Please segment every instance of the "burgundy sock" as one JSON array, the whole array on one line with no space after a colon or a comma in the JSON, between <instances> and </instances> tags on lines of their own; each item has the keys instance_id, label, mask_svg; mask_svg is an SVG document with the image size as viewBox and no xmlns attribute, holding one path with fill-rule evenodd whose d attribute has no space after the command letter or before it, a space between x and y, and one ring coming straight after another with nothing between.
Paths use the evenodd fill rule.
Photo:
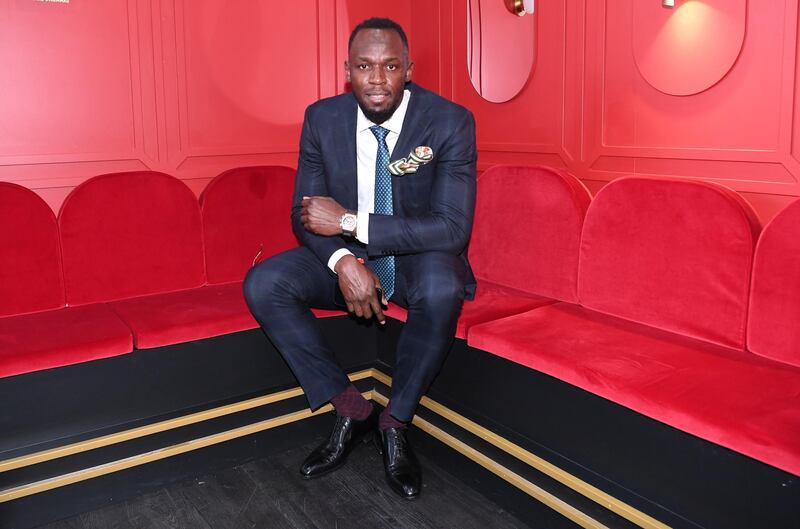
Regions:
<instances>
[{"instance_id":1,"label":"burgundy sock","mask_svg":"<svg viewBox=\"0 0 800 529\"><path fill-rule=\"evenodd\" d=\"M392 416L390 410L390 404L382 411L379 417L379 430L383 431L389 428L399 428L403 427L407 425L407 423L399 421Z\"/></svg>"},{"instance_id":2,"label":"burgundy sock","mask_svg":"<svg viewBox=\"0 0 800 529\"><path fill-rule=\"evenodd\" d=\"M352 418L358 420L363 420L367 418L372 410L372 406L351 383L345 390L331 399L331 402L335 408L337 415Z\"/></svg>"}]
</instances>

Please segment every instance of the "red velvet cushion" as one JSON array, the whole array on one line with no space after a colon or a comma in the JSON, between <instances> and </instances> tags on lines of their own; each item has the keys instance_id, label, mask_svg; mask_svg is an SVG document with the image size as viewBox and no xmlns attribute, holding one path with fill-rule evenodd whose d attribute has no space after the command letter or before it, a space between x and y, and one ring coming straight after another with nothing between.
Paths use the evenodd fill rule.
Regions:
<instances>
[{"instance_id":1,"label":"red velvet cushion","mask_svg":"<svg viewBox=\"0 0 800 529\"><path fill-rule=\"evenodd\" d=\"M494 284L487 281L480 281L474 300L464 302L457 328L457 337L467 339L469 330L474 326L483 323L522 313L532 309L554 303L555 300Z\"/></svg>"},{"instance_id":2,"label":"red velvet cushion","mask_svg":"<svg viewBox=\"0 0 800 529\"><path fill-rule=\"evenodd\" d=\"M65 305L58 234L55 216L47 204L35 193L18 185L0 182L0 316L12 315L58 308Z\"/></svg>"},{"instance_id":3,"label":"red velvet cushion","mask_svg":"<svg viewBox=\"0 0 800 529\"><path fill-rule=\"evenodd\" d=\"M260 249L262 259L298 245L292 231L290 215L295 171L291 168L275 166L233 168L219 175L206 187L201 198L208 283L215 283L242 280Z\"/></svg>"},{"instance_id":4,"label":"red velvet cushion","mask_svg":"<svg viewBox=\"0 0 800 529\"><path fill-rule=\"evenodd\" d=\"M136 347L140 349L153 348L212 337L258 327L247 306L243 295L241 282L207 286L189 290L165 293L113 302L111 306L133 331Z\"/></svg>"},{"instance_id":5,"label":"red velvet cushion","mask_svg":"<svg viewBox=\"0 0 800 529\"><path fill-rule=\"evenodd\" d=\"M330 317L345 316L349 314L345 311L324 309L312 309L313 314L318 318L326 318Z\"/></svg>"},{"instance_id":6,"label":"red velvet cushion","mask_svg":"<svg viewBox=\"0 0 800 529\"><path fill-rule=\"evenodd\" d=\"M792 203L776 216L765 228L758 242L755 255L752 281L748 329L748 348L758 354L795 365L800 367L800 200Z\"/></svg>"},{"instance_id":7,"label":"red velvet cushion","mask_svg":"<svg viewBox=\"0 0 800 529\"><path fill-rule=\"evenodd\" d=\"M136 348L143 349L164 346L212 337L257 328L258 324L251 314L242 293L242 281L224 284L211 285L189 290L158 294L113 302L109 305L133 331ZM346 314L339 311L315 311L315 315L322 318Z\"/></svg>"},{"instance_id":8,"label":"red velvet cushion","mask_svg":"<svg viewBox=\"0 0 800 529\"><path fill-rule=\"evenodd\" d=\"M388 308L383 312L387 316L403 322L407 321L407 310L404 308L394 303L390 302Z\"/></svg>"},{"instance_id":9,"label":"red velvet cushion","mask_svg":"<svg viewBox=\"0 0 800 529\"><path fill-rule=\"evenodd\" d=\"M200 212L196 197L183 182L165 174L153 172L133 172L98 176L85 182L72 191L63 204L59 217L62 243L67 302L72 305L120 299L160 292L184 289L202 285L205 281Z\"/></svg>"},{"instance_id":10,"label":"red velvet cushion","mask_svg":"<svg viewBox=\"0 0 800 529\"><path fill-rule=\"evenodd\" d=\"M487 170L479 177L475 218L469 250L469 258L475 274L479 279L548 297L566 301L576 301L576 287L580 234L584 216L590 200L589 192L576 178L564 171L547 167L528 167L496 166ZM478 291L484 284L479 281Z\"/></svg>"},{"instance_id":11,"label":"red velvet cushion","mask_svg":"<svg viewBox=\"0 0 800 529\"><path fill-rule=\"evenodd\" d=\"M702 182L631 177L619 179L607 185L597 194L587 212L582 236L578 293L582 305L602 312L722 345L743 348L752 256L759 226L752 209L736 194L724 187Z\"/></svg>"},{"instance_id":12,"label":"red velvet cushion","mask_svg":"<svg viewBox=\"0 0 800 529\"><path fill-rule=\"evenodd\" d=\"M677 428L793 473L800 475L800 407L797 400L800 383L800 369L756 356L747 352L706 343L601 314L575 305L560 303L473 327L469 334L468 344L550 375Z\"/></svg>"},{"instance_id":13,"label":"red velvet cushion","mask_svg":"<svg viewBox=\"0 0 800 529\"><path fill-rule=\"evenodd\" d=\"M542 306L554 303L554 300L484 281L480 281L474 300L464 302L457 326L455 338L467 339L469 329L475 325L517 314ZM385 314L390 317L405 322L407 318L407 310L391 302Z\"/></svg>"},{"instance_id":14,"label":"red velvet cushion","mask_svg":"<svg viewBox=\"0 0 800 529\"><path fill-rule=\"evenodd\" d=\"M78 306L24 315L0 318L0 377L9 376L125 354L132 351L132 336L127 326L104 304Z\"/></svg>"}]
</instances>

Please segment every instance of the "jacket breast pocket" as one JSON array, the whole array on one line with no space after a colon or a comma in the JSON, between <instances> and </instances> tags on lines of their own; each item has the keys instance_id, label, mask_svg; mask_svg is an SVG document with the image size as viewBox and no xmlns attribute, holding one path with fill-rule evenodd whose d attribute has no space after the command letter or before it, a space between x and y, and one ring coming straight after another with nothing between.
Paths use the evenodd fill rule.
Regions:
<instances>
[{"instance_id":1,"label":"jacket breast pocket","mask_svg":"<svg viewBox=\"0 0 800 529\"><path fill-rule=\"evenodd\" d=\"M416 172L410 173L411 172L395 177L400 181L405 181L412 184L419 184L424 181L432 179L435 173L435 169L436 165L435 161L430 162L430 163L419 166Z\"/></svg>"},{"instance_id":2,"label":"jacket breast pocket","mask_svg":"<svg viewBox=\"0 0 800 529\"><path fill-rule=\"evenodd\" d=\"M435 176L435 164L429 164L420 167L416 173L410 173L400 176L394 177L395 181L394 186L397 192L398 196L404 203L404 208L408 213L423 214L429 211L430 205L431 193Z\"/></svg>"}]
</instances>

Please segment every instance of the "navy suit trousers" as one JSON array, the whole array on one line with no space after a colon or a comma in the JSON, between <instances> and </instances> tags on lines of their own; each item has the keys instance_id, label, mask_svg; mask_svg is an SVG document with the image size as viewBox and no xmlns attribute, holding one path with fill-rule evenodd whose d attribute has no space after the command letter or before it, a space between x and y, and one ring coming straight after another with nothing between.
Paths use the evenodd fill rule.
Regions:
<instances>
[{"instance_id":1,"label":"navy suit trousers","mask_svg":"<svg viewBox=\"0 0 800 529\"><path fill-rule=\"evenodd\" d=\"M334 303L339 280L307 247L299 247L271 257L250 270L244 283L244 294L250 309L273 344L281 353L303 388L312 409L317 409L345 389L350 382L323 337L311 308L342 309ZM466 268L459 256L441 252L426 252L396 257L396 286L392 301L408 309L408 317L398 342L391 397L391 413L399 421L409 421L413 416L419 401L437 373L454 338L457 321L465 295Z\"/></svg>"}]
</instances>

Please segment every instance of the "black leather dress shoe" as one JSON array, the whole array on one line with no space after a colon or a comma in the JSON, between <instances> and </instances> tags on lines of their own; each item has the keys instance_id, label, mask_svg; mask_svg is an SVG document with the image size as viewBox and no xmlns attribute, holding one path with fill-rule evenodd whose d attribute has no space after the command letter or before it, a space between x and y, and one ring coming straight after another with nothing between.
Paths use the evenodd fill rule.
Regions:
<instances>
[{"instance_id":1,"label":"black leather dress shoe","mask_svg":"<svg viewBox=\"0 0 800 529\"><path fill-rule=\"evenodd\" d=\"M367 439L366 434L376 431L378 412L373 403L372 410L367 419L361 421L346 417L337 416L329 439L313 450L300 467L300 474L307 479L315 478L335 470L344 464L349 453L359 440Z\"/></svg>"},{"instance_id":2,"label":"black leather dress shoe","mask_svg":"<svg viewBox=\"0 0 800 529\"><path fill-rule=\"evenodd\" d=\"M380 438L379 450L382 454L386 478L388 483L393 490L404 499L413 500L419 496L421 488L421 466L412 449L407 437L407 427L400 428L389 428L380 432L376 439Z\"/></svg>"}]
</instances>

